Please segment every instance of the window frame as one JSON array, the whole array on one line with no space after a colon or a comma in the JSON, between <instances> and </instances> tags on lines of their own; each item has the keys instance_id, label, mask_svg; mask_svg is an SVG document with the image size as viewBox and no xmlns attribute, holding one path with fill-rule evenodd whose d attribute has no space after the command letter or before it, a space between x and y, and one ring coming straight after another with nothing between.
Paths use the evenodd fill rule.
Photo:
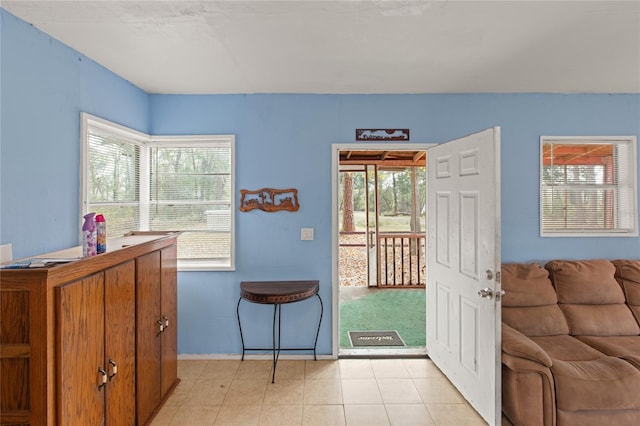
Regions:
<instances>
[{"instance_id":1,"label":"window frame","mask_svg":"<svg viewBox=\"0 0 640 426\"><path fill-rule=\"evenodd\" d=\"M637 167L637 136L540 136L539 173L539 228L541 237L638 237ZM627 144L629 151L629 176L627 182L630 186L630 199L627 206L632 210L628 216L631 226L627 229L595 230L565 228L554 231L544 228L544 212L545 208L544 199L544 191L549 186L544 184L544 145L551 143L556 143L562 145L608 144L615 145ZM608 186L612 184L594 184L590 187L602 187ZM615 206L615 213L619 212L621 206ZM616 192L621 182L615 184Z\"/></svg>"},{"instance_id":2,"label":"window frame","mask_svg":"<svg viewBox=\"0 0 640 426\"><path fill-rule=\"evenodd\" d=\"M138 185L139 199L136 203L140 206L139 215L140 231L149 231L150 220L148 211L142 207L151 203L150 185L151 179L151 168L150 153L152 148L165 146L176 147L199 147L208 146L212 143L228 143L230 151L230 196L229 200L230 226L230 239L229 264L222 266L212 259L197 259L177 258L178 271L235 271L235 164L235 135L149 135L89 114L81 111L80 188L80 219L89 211L88 154L88 136L90 127L98 127L107 132L128 139L140 148L139 180Z\"/></svg>"}]
</instances>

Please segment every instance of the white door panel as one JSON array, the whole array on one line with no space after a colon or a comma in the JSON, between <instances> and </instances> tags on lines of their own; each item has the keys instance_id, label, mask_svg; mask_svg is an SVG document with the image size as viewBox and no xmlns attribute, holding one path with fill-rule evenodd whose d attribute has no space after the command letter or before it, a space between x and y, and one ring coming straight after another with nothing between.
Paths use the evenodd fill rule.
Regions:
<instances>
[{"instance_id":1,"label":"white door panel","mask_svg":"<svg viewBox=\"0 0 640 426\"><path fill-rule=\"evenodd\" d=\"M501 408L500 365L500 310L499 297L483 298L477 293L487 287L492 294L500 294L499 274L500 262L500 163L499 159L500 139L499 128L493 128L428 149L428 220L427 349L430 357L462 394L489 424L499 424Z\"/></svg>"}]
</instances>

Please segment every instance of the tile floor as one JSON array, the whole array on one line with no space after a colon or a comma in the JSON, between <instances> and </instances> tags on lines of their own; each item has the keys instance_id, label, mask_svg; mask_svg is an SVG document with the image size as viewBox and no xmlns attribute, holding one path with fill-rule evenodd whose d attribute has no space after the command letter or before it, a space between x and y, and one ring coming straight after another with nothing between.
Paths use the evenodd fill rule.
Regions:
<instances>
[{"instance_id":1,"label":"tile floor","mask_svg":"<svg viewBox=\"0 0 640 426\"><path fill-rule=\"evenodd\" d=\"M324 426L337 425L482 425L486 424L429 359L383 359L291 360L280 359L276 372L276 384L271 384L271 360L179 360L178 371L181 382L152 423L153 426L170 425L320 425Z\"/></svg>"}]
</instances>

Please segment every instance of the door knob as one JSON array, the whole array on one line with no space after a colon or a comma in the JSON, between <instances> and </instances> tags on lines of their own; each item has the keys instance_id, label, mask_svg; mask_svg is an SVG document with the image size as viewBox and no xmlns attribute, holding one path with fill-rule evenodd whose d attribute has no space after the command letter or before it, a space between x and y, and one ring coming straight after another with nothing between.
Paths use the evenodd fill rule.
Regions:
<instances>
[{"instance_id":1,"label":"door knob","mask_svg":"<svg viewBox=\"0 0 640 426\"><path fill-rule=\"evenodd\" d=\"M478 291L478 295L483 298L489 298L489 299L493 298L493 290L490 288L485 288Z\"/></svg>"},{"instance_id":2,"label":"door knob","mask_svg":"<svg viewBox=\"0 0 640 426\"><path fill-rule=\"evenodd\" d=\"M99 375L98 380L98 388L99 390L103 388L107 383L107 373L105 369L101 367L98 367L98 371Z\"/></svg>"},{"instance_id":3,"label":"door knob","mask_svg":"<svg viewBox=\"0 0 640 426\"><path fill-rule=\"evenodd\" d=\"M111 372L109 375L109 380L111 380L116 376L118 371L118 367L116 363L113 359L110 358L109 361L110 368Z\"/></svg>"},{"instance_id":4,"label":"door knob","mask_svg":"<svg viewBox=\"0 0 640 426\"><path fill-rule=\"evenodd\" d=\"M164 322L164 329L166 330L169 326L169 318L165 315L163 315L162 318Z\"/></svg>"}]
</instances>

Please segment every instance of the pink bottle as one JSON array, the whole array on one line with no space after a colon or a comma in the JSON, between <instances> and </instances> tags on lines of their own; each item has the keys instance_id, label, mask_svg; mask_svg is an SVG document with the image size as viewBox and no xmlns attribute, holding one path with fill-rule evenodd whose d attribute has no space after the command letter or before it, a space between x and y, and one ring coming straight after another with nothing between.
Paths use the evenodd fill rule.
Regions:
<instances>
[{"instance_id":1,"label":"pink bottle","mask_svg":"<svg viewBox=\"0 0 640 426\"><path fill-rule=\"evenodd\" d=\"M99 214L95 216L96 228L96 250L97 254L105 253L107 248L106 243L107 239L106 226L106 221L104 215Z\"/></svg>"}]
</instances>

